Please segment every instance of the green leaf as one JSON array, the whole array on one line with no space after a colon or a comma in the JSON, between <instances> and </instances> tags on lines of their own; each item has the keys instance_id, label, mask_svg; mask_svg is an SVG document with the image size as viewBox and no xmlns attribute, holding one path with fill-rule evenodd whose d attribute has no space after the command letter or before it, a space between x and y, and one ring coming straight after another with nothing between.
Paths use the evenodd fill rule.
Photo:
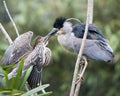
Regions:
<instances>
[{"instance_id":1,"label":"green leaf","mask_svg":"<svg viewBox=\"0 0 120 96\"><path fill-rule=\"evenodd\" d=\"M25 92L18 90L14 89L11 91L11 95L14 96L20 96L20 95L25 93Z\"/></svg>"},{"instance_id":2,"label":"green leaf","mask_svg":"<svg viewBox=\"0 0 120 96\"><path fill-rule=\"evenodd\" d=\"M18 88L18 84L19 84L22 71L23 66L24 64L24 60L22 59L19 64L19 65L16 77L15 76L15 81L13 85L14 86L12 87L17 89Z\"/></svg>"},{"instance_id":3,"label":"green leaf","mask_svg":"<svg viewBox=\"0 0 120 96\"><path fill-rule=\"evenodd\" d=\"M20 95L19 96L25 92L23 91L12 89L6 89L2 88L4 89L0 89L0 93L5 94L5 93L9 95L15 96L18 95L16 96Z\"/></svg>"},{"instance_id":4,"label":"green leaf","mask_svg":"<svg viewBox=\"0 0 120 96\"><path fill-rule=\"evenodd\" d=\"M15 66L17 64L9 64L11 65L3 66L4 71L5 70L12 69L14 65Z\"/></svg>"},{"instance_id":5,"label":"green leaf","mask_svg":"<svg viewBox=\"0 0 120 96\"><path fill-rule=\"evenodd\" d=\"M48 92L44 93L37 96L49 96L53 93L51 92Z\"/></svg>"},{"instance_id":6,"label":"green leaf","mask_svg":"<svg viewBox=\"0 0 120 96\"><path fill-rule=\"evenodd\" d=\"M6 89L2 88L1 90L0 88L0 93L10 93L11 91L11 89Z\"/></svg>"},{"instance_id":7,"label":"green leaf","mask_svg":"<svg viewBox=\"0 0 120 96\"><path fill-rule=\"evenodd\" d=\"M23 77L19 87L17 88L21 90L24 86L32 70L33 66L31 66L27 71Z\"/></svg>"},{"instance_id":8,"label":"green leaf","mask_svg":"<svg viewBox=\"0 0 120 96\"><path fill-rule=\"evenodd\" d=\"M10 88L12 88L13 90L15 82L15 77L12 77L10 84L11 82L10 86L9 84Z\"/></svg>"},{"instance_id":9,"label":"green leaf","mask_svg":"<svg viewBox=\"0 0 120 96\"><path fill-rule=\"evenodd\" d=\"M40 86L29 91L22 95L20 96L28 96L40 91L48 87L49 85L50 84L47 84Z\"/></svg>"},{"instance_id":10,"label":"green leaf","mask_svg":"<svg viewBox=\"0 0 120 96\"><path fill-rule=\"evenodd\" d=\"M3 80L5 79L7 89L8 88L9 88L8 78L8 74L5 70L4 73L5 78Z\"/></svg>"}]
</instances>

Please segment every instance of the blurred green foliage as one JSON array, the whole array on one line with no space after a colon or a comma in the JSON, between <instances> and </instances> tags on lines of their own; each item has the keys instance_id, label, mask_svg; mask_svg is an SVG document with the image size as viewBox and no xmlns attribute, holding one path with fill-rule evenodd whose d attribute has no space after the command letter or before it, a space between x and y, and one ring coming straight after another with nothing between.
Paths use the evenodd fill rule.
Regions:
<instances>
[{"instance_id":1,"label":"blurred green foliage","mask_svg":"<svg viewBox=\"0 0 120 96\"><path fill-rule=\"evenodd\" d=\"M37 96L51 96L49 95L53 92L49 92L41 93L39 92L46 89L44 88L46 88L50 85L49 84L45 84L41 86L39 86L35 88L30 90L27 88L30 88L26 85L28 85L27 82L26 82L32 70L33 66L30 67L25 73L22 77L23 78L21 78L23 66L24 64L24 60L22 59L19 63L18 69L16 73L16 77L14 77L9 80L8 77L9 77L7 71L7 70L12 69L15 64L11 65L13 66L9 65L6 67L5 65L5 69L3 65L3 69L5 70L1 70L4 72L1 72L2 78L1 76L0 81L4 81L2 82L0 82L2 85L0 88L0 96L2 95L3 96L30 96L37 93Z\"/></svg>"},{"instance_id":2,"label":"blurred green foliage","mask_svg":"<svg viewBox=\"0 0 120 96\"><path fill-rule=\"evenodd\" d=\"M100 95L107 96L120 96L120 38L119 40L120 34L120 15L119 10L120 8L119 3L120 5L120 0L94 0L94 23L108 39L114 51L115 55L115 57L112 63L107 63L98 61L90 60L89 59L89 64L86 71L84 76L84 80L81 87L79 96L102 96ZM34 32L34 35L33 40L36 35L41 35L43 36L49 32L52 28L53 23L56 17L61 16L63 16L67 18L74 17L79 19L84 22L86 21L87 0L7 0L7 4L9 8L11 14L15 22L20 33L23 33L30 30ZM43 75L43 83L49 83L50 85L51 86L47 89L53 91L53 96L68 96L71 84L73 74L74 66L76 59L76 55L66 51L58 44L56 37L53 37L50 41L48 47L50 47L52 51L52 58L51 62L48 67L44 68ZM13 40L15 39L17 35L15 33L13 26L6 13L3 5L2 0L0 0L0 21L4 26L7 31ZM2 33L0 31L0 59L9 44L5 39Z\"/></svg>"}]
</instances>

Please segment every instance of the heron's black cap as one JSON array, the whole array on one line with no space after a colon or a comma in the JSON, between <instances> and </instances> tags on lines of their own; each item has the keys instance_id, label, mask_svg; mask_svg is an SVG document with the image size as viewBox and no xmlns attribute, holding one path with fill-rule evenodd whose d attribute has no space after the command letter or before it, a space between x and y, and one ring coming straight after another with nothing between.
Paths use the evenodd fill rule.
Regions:
<instances>
[{"instance_id":1,"label":"heron's black cap","mask_svg":"<svg viewBox=\"0 0 120 96\"><path fill-rule=\"evenodd\" d=\"M64 23L66 19L67 18L62 17L58 17L58 19L57 17L53 25L54 28L58 28L58 29L62 28Z\"/></svg>"}]
</instances>

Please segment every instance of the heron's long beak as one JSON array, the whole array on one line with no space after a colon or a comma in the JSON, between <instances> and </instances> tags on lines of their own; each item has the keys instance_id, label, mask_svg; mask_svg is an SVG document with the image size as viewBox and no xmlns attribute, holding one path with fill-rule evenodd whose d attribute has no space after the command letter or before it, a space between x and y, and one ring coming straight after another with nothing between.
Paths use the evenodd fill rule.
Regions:
<instances>
[{"instance_id":1,"label":"heron's long beak","mask_svg":"<svg viewBox=\"0 0 120 96\"><path fill-rule=\"evenodd\" d=\"M48 41L49 39L50 38L55 35L58 31L58 29L54 28L53 27L52 31L51 31L46 35L44 39L46 43Z\"/></svg>"}]
</instances>

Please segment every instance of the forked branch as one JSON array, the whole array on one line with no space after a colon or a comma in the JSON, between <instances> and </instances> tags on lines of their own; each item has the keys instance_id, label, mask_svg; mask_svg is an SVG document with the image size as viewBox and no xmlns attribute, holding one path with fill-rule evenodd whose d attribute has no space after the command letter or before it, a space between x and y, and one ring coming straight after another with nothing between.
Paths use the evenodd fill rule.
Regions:
<instances>
[{"instance_id":1,"label":"forked branch","mask_svg":"<svg viewBox=\"0 0 120 96\"><path fill-rule=\"evenodd\" d=\"M1 31L5 37L6 39L9 43L10 44L14 43L13 42L12 40L6 31L1 23L0 22L0 27Z\"/></svg>"},{"instance_id":2,"label":"forked branch","mask_svg":"<svg viewBox=\"0 0 120 96\"><path fill-rule=\"evenodd\" d=\"M88 0L87 13L86 25L84 34L82 42L79 53L77 57L77 58L75 66L73 78L72 83L70 94L70 96L78 96L79 91L81 83L81 81L80 79L80 83L77 83L80 85L76 85L76 80L78 72L80 66L80 62L82 55L85 44L86 39L88 31L88 28L89 24L92 24L93 18L93 0ZM86 71L84 70L83 69L84 72L82 72L82 77L83 75L83 73ZM88 66L84 66L86 70L86 68ZM80 78L82 78L81 76ZM78 93L75 93L76 92Z\"/></svg>"}]
</instances>

